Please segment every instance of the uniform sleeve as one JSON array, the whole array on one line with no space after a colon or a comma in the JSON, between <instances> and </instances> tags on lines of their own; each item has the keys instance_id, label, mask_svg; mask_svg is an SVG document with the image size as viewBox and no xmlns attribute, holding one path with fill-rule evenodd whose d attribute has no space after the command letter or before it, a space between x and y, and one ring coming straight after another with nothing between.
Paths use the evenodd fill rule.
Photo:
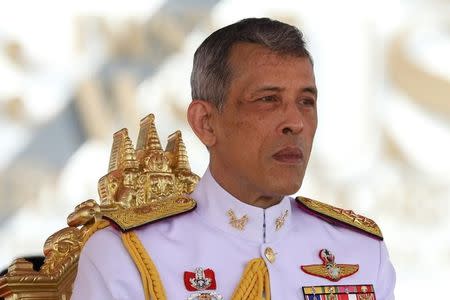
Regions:
<instances>
[{"instance_id":1,"label":"uniform sleeve","mask_svg":"<svg viewBox=\"0 0 450 300\"><path fill-rule=\"evenodd\" d=\"M390 260L388 252L386 246L384 242L380 242L380 265L378 273L376 286L375 290L377 299L384 300L394 300L394 291L396 279L396 276L394 268Z\"/></svg>"},{"instance_id":2,"label":"uniform sleeve","mask_svg":"<svg viewBox=\"0 0 450 300\"><path fill-rule=\"evenodd\" d=\"M78 266L78 270L75 282L71 299L74 300L85 300L96 299L100 300L105 299L114 299L114 298L105 281L101 274L97 268L92 262L88 256L86 252L82 251L79 261Z\"/></svg>"},{"instance_id":3,"label":"uniform sleeve","mask_svg":"<svg viewBox=\"0 0 450 300\"><path fill-rule=\"evenodd\" d=\"M77 275L74 284L72 299L77 300L131 300L144 299L144 292L140 275L133 261L122 243L119 232L109 227L96 232L89 239L83 248L80 255Z\"/></svg>"}]
</instances>

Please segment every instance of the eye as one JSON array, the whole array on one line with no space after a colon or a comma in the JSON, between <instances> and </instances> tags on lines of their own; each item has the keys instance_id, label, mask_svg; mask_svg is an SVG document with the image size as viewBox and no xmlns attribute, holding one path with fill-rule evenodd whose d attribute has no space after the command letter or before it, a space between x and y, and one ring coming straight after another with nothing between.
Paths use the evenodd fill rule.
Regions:
<instances>
[{"instance_id":1,"label":"eye","mask_svg":"<svg viewBox=\"0 0 450 300\"><path fill-rule=\"evenodd\" d=\"M305 105L303 106L315 107L316 103L316 100L313 98L304 98L300 100L300 104Z\"/></svg>"},{"instance_id":2,"label":"eye","mask_svg":"<svg viewBox=\"0 0 450 300\"><path fill-rule=\"evenodd\" d=\"M265 96L257 99L258 101L265 102L273 102L277 101L277 97L275 95L271 95L269 96Z\"/></svg>"}]
</instances>

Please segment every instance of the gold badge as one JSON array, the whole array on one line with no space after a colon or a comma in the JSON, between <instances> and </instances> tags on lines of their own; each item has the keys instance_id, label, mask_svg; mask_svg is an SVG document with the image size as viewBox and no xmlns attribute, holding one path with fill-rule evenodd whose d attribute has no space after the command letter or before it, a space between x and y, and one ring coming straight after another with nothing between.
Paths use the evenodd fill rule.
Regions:
<instances>
[{"instance_id":1,"label":"gold badge","mask_svg":"<svg viewBox=\"0 0 450 300\"><path fill-rule=\"evenodd\" d=\"M334 255L330 251L326 249L322 249L319 253L320 258L323 262L322 264L310 265L301 266L301 269L306 273L311 275L320 277L325 278L331 281L338 281L343 278L351 275L355 273L359 270L359 265L347 264L336 264Z\"/></svg>"},{"instance_id":2,"label":"gold badge","mask_svg":"<svg viewBox=\"0 0 450 300\"><path fill-rule=\"evenodd\" d=\"M269 247L265 249L264 254L267 259L270 263L274 263L276 258L276 254L273 250L273 249Z\"/></svg>"},{"instance_id":3,"label":"gold badge","mask_svg":"<svg viewBox=\"0 0 450 300\"><path fill-rule=\"evenodd\" d=\"M247 215L242 216L241 218L237 218L237 217L232 209L229 209L227 213L230 219L229 224L236 229L242 231L245 229L246 224L247 224L249 219Z\"/></svg>"},{"instance_id":4,"label":"gold badge","mask_svg":"<svg viewBox=\"0 0 450 300\"><path fill-rule=\"evenodd\" d=\"M275 225L276 231L280 230L284 225L286 219L288 215L288 210L285 210L284 213L275 220Z\"/></svg>"}]
</instances>

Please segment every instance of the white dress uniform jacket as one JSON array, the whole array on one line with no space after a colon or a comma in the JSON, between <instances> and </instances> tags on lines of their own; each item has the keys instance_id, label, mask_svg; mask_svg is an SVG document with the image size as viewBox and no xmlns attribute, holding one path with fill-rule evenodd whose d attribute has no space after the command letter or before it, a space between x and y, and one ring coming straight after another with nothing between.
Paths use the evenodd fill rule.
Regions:
<instances>
[{"instance_id":1,"label":"white dress uniform jacket","mask_svg":"<svg viewBox=\"0 0 450 300\"><path fill-rule=\"evenodd\" d=\"M185 272L195 272L195 268L211 269L215 274L216 287L215 292L230 300L248 261L255 258L263 258L269 271L271 295L273 300L304 299L302 287L311 286L372 284L377 300L394 300L395 273L383 241L366 235L343 226L333 225L300 209L294 199L286 197L278 204L267 209L263 209L245 204L232 196L218 184L208 169L191 196L197 203L197 208L192 212L158 221L135 230L157 268L169 300L186 299L194 293L186 288L183 277ZM82 251L72 297L73 300L106 299L135 300L144 298L144 293L139 272L123 244L118 230L110 226L95 233L89 240ZM319 256L320 249L327 249L334 255L337 264L359 264L359 271L334 283L328 279L308 274L302 270L301 266L322 263ZM237 219L249 218L241 230L231 225L230 210ZM269 247L275 254L275 258L271 263L264 254Z\"/></svg>"}]
</instances>

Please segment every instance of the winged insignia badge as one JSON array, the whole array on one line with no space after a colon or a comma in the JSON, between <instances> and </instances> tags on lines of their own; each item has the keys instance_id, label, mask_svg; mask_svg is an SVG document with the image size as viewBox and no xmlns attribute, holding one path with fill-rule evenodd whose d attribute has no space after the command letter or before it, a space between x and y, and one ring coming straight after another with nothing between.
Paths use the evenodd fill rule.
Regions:
<instances>
[{"instance_id":1,"label":"winged insignia badge","mask_svg":"<svg viewBox=\"0 0 450 300\"><path fill-rule=\"evenodd\" d=\"M319 256L323 262L322 264L308 265L301 266L301 269L306 273L315 276L322 277L334 282L338 281L343 278L351 275L356 273L359 269L359 265L355 264L336 264L334 255L327 249L323 249L319 251Z\"/></svg>"}]
</instances>

